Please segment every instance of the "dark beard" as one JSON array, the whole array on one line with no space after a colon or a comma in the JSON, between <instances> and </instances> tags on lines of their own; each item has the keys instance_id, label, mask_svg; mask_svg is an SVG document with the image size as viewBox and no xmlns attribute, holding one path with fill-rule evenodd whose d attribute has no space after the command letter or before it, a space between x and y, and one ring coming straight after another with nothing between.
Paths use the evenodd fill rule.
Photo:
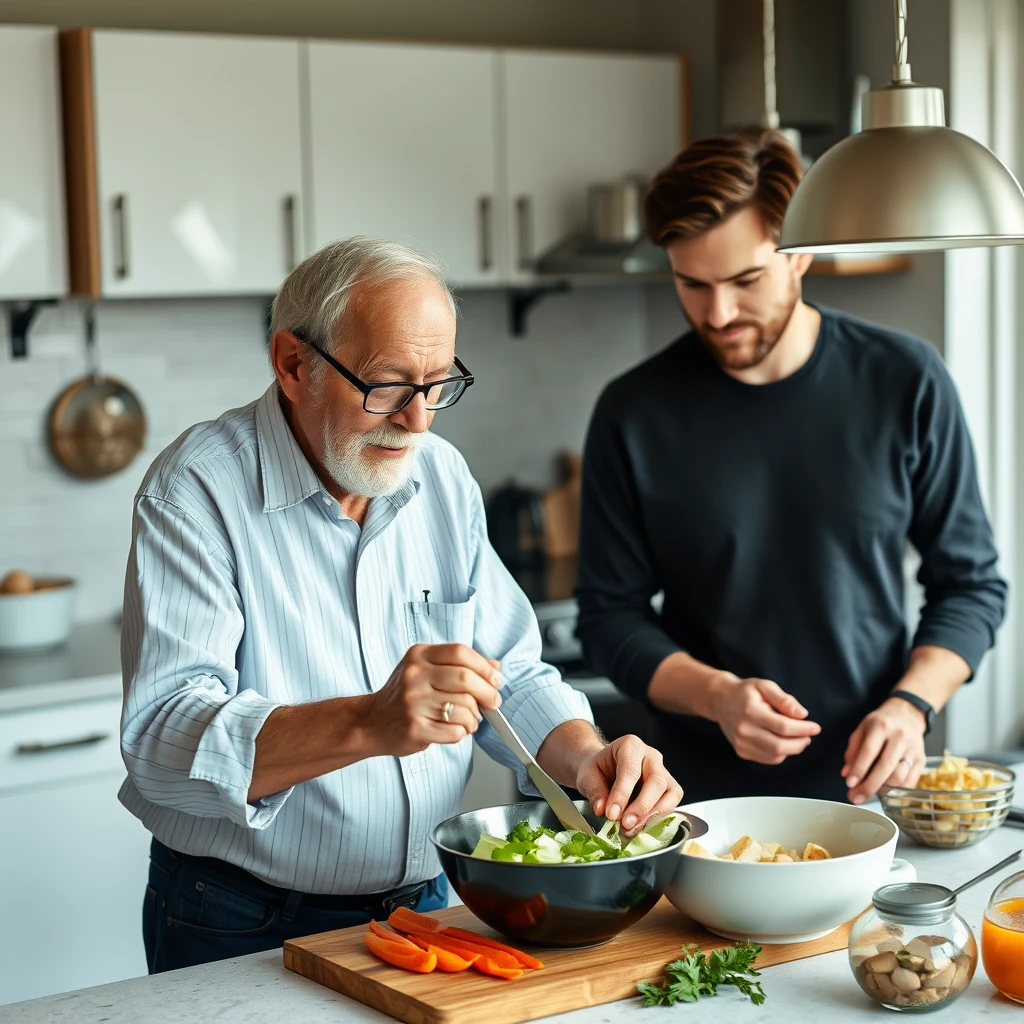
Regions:
<instances>
[{"instance_id":1,"label":"dark beard","mask_svg":"<svg viewBox=\"0 0 1024 1024\"><path fill-rule=\"evenodd\" d=\"M788 325L801 298L799 287L794 287L792 293L773 313L767 320L737 320L729 324L725 330L737 327L753 327L756 331L756 338L753 344L723 345L714 340L715 331L707 324L698 325L683 311L688 322L714 360L725 371L740 371L750 369L758 365L770 354Z\"/></svg>"}]
</instances>

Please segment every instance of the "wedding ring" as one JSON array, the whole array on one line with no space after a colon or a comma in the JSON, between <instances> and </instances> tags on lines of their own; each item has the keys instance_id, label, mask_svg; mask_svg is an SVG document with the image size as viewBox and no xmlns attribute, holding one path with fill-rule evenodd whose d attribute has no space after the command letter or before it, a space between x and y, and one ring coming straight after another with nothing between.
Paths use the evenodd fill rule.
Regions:
<instances>
[{"instance_id":1,"label":"wedding ring","mask_svg":"<svg viewBox=\"0 0 1024 1024\"><path fill-rule=\"evenodd\" d=\"M451 716L456 706L451 702L445 702L442 706L441 711L442 717L445 723L449 723L451 719Z\"/></svg>"},{"instance_id":2,"label":"wedding ring","mask_svg":"<svg viewBox=\"0 0 1024 1024\"><path fill-rule=\"evenodd\" d=\"M907 764L911 769L913 766L913 761L906 757L901 757L898 763L902 762Z\"/></svg>"}]
</instances>

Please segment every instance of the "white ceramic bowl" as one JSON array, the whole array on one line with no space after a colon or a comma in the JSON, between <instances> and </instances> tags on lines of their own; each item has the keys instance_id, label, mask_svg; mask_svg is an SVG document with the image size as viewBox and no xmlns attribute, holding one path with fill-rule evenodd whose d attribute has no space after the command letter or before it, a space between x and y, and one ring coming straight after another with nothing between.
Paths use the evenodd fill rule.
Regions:
<instances>
[{"instance_id":1,"label":"white ceramic bowl","mask_svg":"<svg viewBox=\"0 0 1024 1024\"><path fill-rule=\"evenodd\" d=\"M71 631L76 586L73 580L61 578L40 579L35 580L38 589L26 594L0 594L0 652L31 652L51 649L66 641Z\"/></svg>"},{"instance_id":2,"label":"white ceramic bowl","mask_svg":"<svg viewBox=\"0 0 1024 1024\"><path fill-rule=\"evenodd\" d=\"M680 854L678 867L665 895L678 909L714 933L730 939L749 939L760 944L800 942L822 937L866 909L876 888L889 882L914 879L914 868L906 861L893 859L899 832L893 821L871 809L836 802L792 797L739 797L692 803L680 808L705 820L710 830L698 843L718 856L729 852L733 844L746 834L759 841L780 843L787 849L803 849L811 841L833 853L833 859L776 864L723 861Z\"/></svg>"}]
</instances>

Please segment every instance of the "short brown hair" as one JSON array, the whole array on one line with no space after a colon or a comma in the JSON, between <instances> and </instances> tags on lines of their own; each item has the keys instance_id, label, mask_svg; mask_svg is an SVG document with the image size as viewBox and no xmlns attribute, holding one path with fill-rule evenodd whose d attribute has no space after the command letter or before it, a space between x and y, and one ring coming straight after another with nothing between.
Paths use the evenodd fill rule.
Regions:
<instances>
[{"instance_id":1,"label":"short brown hair","mask_svg":"<svg viewBox=\"0 0 1024 1024\"><path fill-rule=\"evenodd\" d=\"M749 128L737 132L698 140L687 147L654 178L644 204L645 223L649 238L655 244L664 246L675 238L693 238L716 226L738 211L750 206L758 210L771 237L777 242L787 206L802 176L800 156L779 132L758 128Z\"/></svg>"}]
</instances>

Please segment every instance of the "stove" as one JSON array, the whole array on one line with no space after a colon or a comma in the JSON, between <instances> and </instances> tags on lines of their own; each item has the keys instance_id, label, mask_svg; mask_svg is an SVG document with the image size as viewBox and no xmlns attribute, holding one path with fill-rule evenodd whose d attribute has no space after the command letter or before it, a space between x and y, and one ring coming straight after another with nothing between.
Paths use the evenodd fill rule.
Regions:
<instances>
[{"instance_id":1,"label":"stove","mask_svg":"<svg viewBox=\"0 0 1024 1024\"><path fill-rule=\"evenodd\" d=\"M588 698L598 727L609 740L630 732L639 735L648 743L653 742L655 731L654 720L644 705L626 696L608 679L597 675L585 665L580 642L576 636L578 605L573 594L577 579L577 560L575 556L548 559L538 568L512 570L512 574L531 602L537 619L542 641L542 660L559 670L564 680Z\"/></svg>"}]
</instances>

